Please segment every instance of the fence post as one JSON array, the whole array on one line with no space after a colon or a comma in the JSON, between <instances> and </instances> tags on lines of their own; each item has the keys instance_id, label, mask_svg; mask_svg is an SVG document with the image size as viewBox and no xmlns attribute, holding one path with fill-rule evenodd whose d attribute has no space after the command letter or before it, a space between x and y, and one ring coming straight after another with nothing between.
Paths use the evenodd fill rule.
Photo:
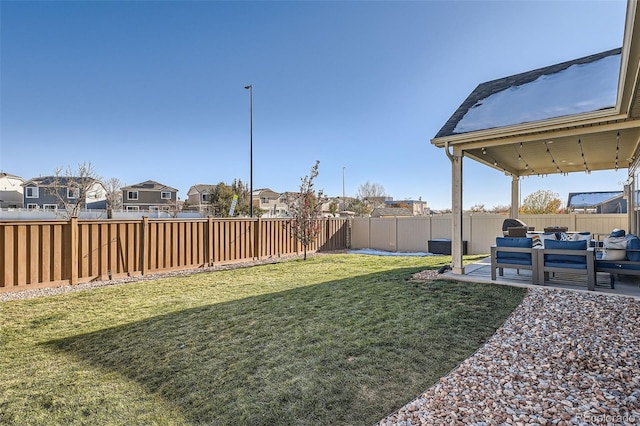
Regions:
<instances>
[{"instance_id":1,"label":"fence post","mask_svg":"<svg viewBox=\"0 0 640 426\"><path fill-rule=\"evenodd\" d=\"M261 258L262 242L261 234L262 228L262 222L260 217L258 217L255 225L254 228L255 235L254 240L254 257L259 260Z\"/></svg>"},{"instance_id":2,"label":"fence post","mask_svg":"<svg viewBox=\"0 0 640 426\"><path fill-rule=\"evenodd\" d=\"M207 223L207 236L205 244L206 244L205 251L206 249L206 256L208 260L208 265L209 267L213 266L214 262L214 248L213 239L214 235L213 226L213 218L208 216Z\"/></svg>"},{"instance_id":3,"label":"fence post","mask_svg":"<svg viewBox=\"0 0 640 426\"><path fill-rule=\"evenodd\" d=\"M469 214L469 236L468 234L467 239L469 242L469 246L468 248L469 252L473 252L471 248L473 245L474 238L473 237L473 214ZM462 250L464 255L464 241L463 243ZM463 242L464 240L464 234L463 236Z\"/></svg>"},{"instance_id":4,"label":"fence post","mask_svg":"<svg viewBox=\"0 0 640 426\"><path fill-rule=\"evenodd\" d=\"M70 266L70 285L76 285L78 282L78 267L79 269L78 260L78 217L73 217L69 219L70 235L70 254L69 258Z\"/></svg>"},{"instance_id":5,"label":"fence post","mask_svg":"<svg viewBox=\"0 0 640 426\"><path fill-rule=\"evenodd\" d=\"M145 275L148 267L146 261L147 256L147 252L148 228L149 220L148 216L143 216L141 225L140 246L140 256L141 274Z\"/></svg>"},{"instance_id":6,"label":"fence post","mask_svg":"<svg viewBox=\"0 0 640 426\"><path fill-rule=\"evenodd\" d=\"M328 250L332 250L331 243L332 243L331 238L331 218L327 217L326 220L326 227L325 240L323 244L324 247Z\"/></svg>"},{"instance_id":7,"label":"fence post","mask_svg":"<svg viewBox=\"0 0 640 426\"><path fill-rule=\"evenodd\" d=\"M397 216L394 216L395 220L395 243L394 241L395 247L395 252L397 252L399 251L398 244L398 233L399 229L398 218Z\"/></svg>"}]
</instances>

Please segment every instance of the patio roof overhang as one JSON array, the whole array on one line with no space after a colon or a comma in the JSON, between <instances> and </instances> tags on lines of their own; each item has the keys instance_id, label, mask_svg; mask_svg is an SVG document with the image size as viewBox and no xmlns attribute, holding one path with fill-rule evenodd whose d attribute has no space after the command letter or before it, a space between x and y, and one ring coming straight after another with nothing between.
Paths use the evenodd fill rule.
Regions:
<instances>
[{"instance_id":1,"label":"patio roof overhang","mask_svg":"<svg viewBox=\"0 0 640 426\"><path fill-rule=\"evenodd\" d=\"M505 173L516 177L616 169L631 167L638 156L640 141L640 95L638 90L640 53L640 25L635 25L640 19L636 0L628 2L623 46L620 53L620 68L617 98L615 107L589 112L500 127L457 133L440 131L430 142L437 147L454 150L469 158ZM461 119L459 111L451 117L457 121Z\"/></svg>"},{"instance_id":2,"label":"patio roof overhang","mask_svg":"<svg viewBox=\"0 0 640 426\"><path fill-rule=\"evenodd\" d=\"M575 121L565 126L542 126L528 131L515 129L501 134L497 132L478 133L469 138L451 138L444 141L433 140L434 145L443 148L460 149L467 157L512 176L536 176L560 173L583 172L629 168L638 154L638 148L640 141L640 120L622 116L618 114L612 114L600 120Z\"/></svg>"}]
</instances>

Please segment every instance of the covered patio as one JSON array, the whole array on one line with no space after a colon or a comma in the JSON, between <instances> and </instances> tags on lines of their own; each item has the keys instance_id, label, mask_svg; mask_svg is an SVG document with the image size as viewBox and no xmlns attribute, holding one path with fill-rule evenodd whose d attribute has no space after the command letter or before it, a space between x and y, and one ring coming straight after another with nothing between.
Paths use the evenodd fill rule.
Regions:
<instances>
[{"instance_id":1,"label":"covered patio","mask_svg":"<svg viewBox=\"0 0 640 426\"><path fill-rule=\"evenodd\" d=\"M451 271L446 272L441 276L447 279L477 283L486 283L512 285L530 288L537 288L541 287L574 290L587 292L584 276L567 273L555 273L544 287L532 284L532 273L528 270L504 269L504 276L497 276L495 281L491 279L491 265L490 258L485 258L466 265L464 274L456 274ZM640 277L628 276L621 275L616 277L614 289L610 289L610 278L608 273L597 273L595 292L615 295L628 296L640 298Z\"/></svg>"},{"instance_id":2,"label":"covered patio","mask_svg":"<svg viewBox=\"0 0 640 426\"><path fill-rule=\"evenodd\" d=\"M619 48L480 84L459 107L431 141L433 145L443 149L451 163L452 191L452 261L450 274L460 279L471 278L477 282L482 276L482 266L464 266L463 261L463 158L471 159L511 176L511 202L510 217L518 219L520 178L528 176L542 176L554 174L585 173L600 170L628 169L624 190L628 206L628 221L627 232L637 235L640 222L636 197L631 197L639 190L640 94L638 89L640 54L640 12L635 1L628 1L623 46ZM503 279L517 282L518 277L505 272ZM598 285L598 289L604 291L609 285ZM488 266L486 276L490 278Z\"/></svg>"}]
</instances>

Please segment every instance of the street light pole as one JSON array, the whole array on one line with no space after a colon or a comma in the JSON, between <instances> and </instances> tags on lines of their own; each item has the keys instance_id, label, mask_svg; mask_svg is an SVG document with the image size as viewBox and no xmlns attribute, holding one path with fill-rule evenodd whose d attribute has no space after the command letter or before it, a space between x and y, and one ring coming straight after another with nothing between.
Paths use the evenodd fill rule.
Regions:
<instances>
[{"instance_id":1,"label":"street light pole","mask_svg":"<svg viewBox=\"0 0 640 426\"><path fill-rule=\"evenodd\" d=\"M345 172L346 166L343 166L342 181L342 191L343 203L345 199Z\"/></svg>"},{"instance_id":2,"label":"street light pole","mask_svg":"<svg viewBox=\"0 0 640 426\"><path fill-rule=\"evenodd\" d=\"M250 192L249 196L250 210L250 217L253 217L253 126L252 109L253 97L252 84L244 86L244 88L250 91Z\"/></svg>"}]
</instances>

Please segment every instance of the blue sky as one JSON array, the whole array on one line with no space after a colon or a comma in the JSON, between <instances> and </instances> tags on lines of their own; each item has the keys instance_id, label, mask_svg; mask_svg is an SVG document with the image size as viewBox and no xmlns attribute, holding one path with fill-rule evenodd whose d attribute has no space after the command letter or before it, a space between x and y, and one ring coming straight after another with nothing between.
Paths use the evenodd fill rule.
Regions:
<instances>
[{"instance_id":1,"label":"blue sky","mask_svg":"<svg viewBox=\"0 0 640 426\"><path fill-rule=\"evenodd\" d=\"M128 185L151 179L176 188L183 200L191 184L229 182L237 178L249 183L249 93L243 86L253 84L253 189L267 187L279 192L296 190L317 159L320 163L317 184L329 196L342 196L343 176L346 196L353 196L364 182L381 184L394 199L421 198L434 210L451 207L451 169L445 153L429 141L474 88L483 82L622 46L626 3L622 1L259 1L159 1L1 1L0 6L0 170L28 179L90 160L100 177L116 177ZM566 203L568 192L621 190L627 170L521 180L523 197L539 189L556 191ZM510 204L510 177L465 159L464 207L483 203L486 207Z\"/></svg>"}]
</instances>

